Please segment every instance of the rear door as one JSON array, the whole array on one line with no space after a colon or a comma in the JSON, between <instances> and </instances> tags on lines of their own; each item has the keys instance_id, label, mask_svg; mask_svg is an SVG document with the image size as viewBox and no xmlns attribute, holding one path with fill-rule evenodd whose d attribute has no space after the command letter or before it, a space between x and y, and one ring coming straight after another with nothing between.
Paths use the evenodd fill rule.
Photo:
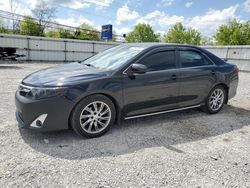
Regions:
<instances>
[{"instance_id":1,"label":"rear door","mask_svg":"<svg viewBox=\"0 0 250 188\"><path fill-rule=\"evenodd\" d=\"M194 48L180 47L178 51L178 60L180 67L180 79L179 77L180 85L180 90L179 103L180 107L183 107L197 105L204 101L216 80L216 74L215 70L216 67L210 59L204 54L200 51Z\"/></svg>"}]
</instances>

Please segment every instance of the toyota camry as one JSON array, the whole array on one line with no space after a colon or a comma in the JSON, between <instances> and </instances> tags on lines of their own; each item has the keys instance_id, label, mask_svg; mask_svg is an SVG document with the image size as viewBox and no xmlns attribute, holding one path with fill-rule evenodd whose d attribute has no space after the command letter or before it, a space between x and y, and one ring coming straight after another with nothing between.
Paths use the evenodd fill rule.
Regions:
<instances>
[{"instance_id":1,"label":"toyota camry","mask_svg":"<svg viewBox=\"0 0 250 188\"><path fill-rule=\"evenodd\" d=\"M238 67L228 63L206 50L196 46L173 44L163 44L141 43L139 44L122 44L99 53L92 57L83 61L61 65L36 72L24 78L20 84L15 94L16 112L16 118L20 127L28 128L39 131L49 131L65 129L72 129L78 134L87 137L95 137L100 136L107 132L113 124L118 123L122 120L137 118L199 107L209 114L214 114L220 111L224 105L230 99L235 96L238 83Z\"/></svg>"}]
</instances>

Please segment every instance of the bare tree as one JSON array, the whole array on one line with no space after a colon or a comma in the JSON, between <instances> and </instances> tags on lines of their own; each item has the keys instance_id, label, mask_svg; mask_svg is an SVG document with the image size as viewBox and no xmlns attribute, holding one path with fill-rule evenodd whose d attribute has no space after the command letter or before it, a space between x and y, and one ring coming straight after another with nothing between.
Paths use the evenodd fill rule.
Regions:
<instances>
[{"instance_id":1,"label":"bare tree","mask_svg":"<svg viewBox=\"0 0 250 188\"><path fill-rule=\"evenodd\" d=\"M38 23L40 27L42 32L44 32L44 31L49 24L49 22L53 20L55 11L55 8L49 6L49 4L43 0L40 0L40 1L32 11L32 12L34 16L38 21Z\"/></svg>"},{"instance_id":2,"label":"bare tree","mask_svg":"<svg viewBox=\"0 0 250 188\"><path fill-rule=\"evenodd\" d=\"M9 0L10 10L12 14L11 17L12 17L11 24L12 29L13 33L18 33L20 22L15 14L16 12L17 7L14 1L15 0Z\"/></svg>"}]
</instances>

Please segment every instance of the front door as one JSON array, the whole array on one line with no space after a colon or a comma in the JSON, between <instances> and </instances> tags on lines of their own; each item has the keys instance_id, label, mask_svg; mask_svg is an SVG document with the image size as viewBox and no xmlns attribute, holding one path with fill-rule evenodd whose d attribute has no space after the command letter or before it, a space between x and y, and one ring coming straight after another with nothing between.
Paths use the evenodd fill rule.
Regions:
<instances>
[{"instance_id":1,"label":"front door","mask_svg":"<svg viewBox=\"0 0 250 188\"><path fill-rule=\"evenodd\" d=\"M157 112L175 108L177 108L178 99L179 91L179 70L177 66L176 59L176 53L175 49L168 49L162 48L160 49L154 50L145 55L139 60L135 63L144 64L147 68L146 73L142 74L133 74L132 76L127 74L123 74L123 83L124 113L128 116L140 115L146 113Z\"/></svg>"}]
</instances>

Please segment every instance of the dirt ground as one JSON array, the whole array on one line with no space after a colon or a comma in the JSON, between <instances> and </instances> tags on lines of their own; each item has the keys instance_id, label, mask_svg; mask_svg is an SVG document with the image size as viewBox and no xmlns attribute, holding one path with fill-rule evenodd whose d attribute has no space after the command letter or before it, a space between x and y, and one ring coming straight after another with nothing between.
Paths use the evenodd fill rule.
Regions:
<instances>
[{"instance_id":1,"label":"dirt ground","mask_svg":"<svg viewBox=\"0 0 250 188\"><path fill-rule=\"evenodd\" d=\"M99 138L91 139L83 139L79 137L72 131L64 131L48 133L37 133L27 130L19 130L15 117L14 93L22 78L32 72L53 65L49 64L20 64L18 65L0 65L0 162L0 187L250 187L250 73L240 73L240 79L237 96L226 105L221 112L215 115L208 115L196 109L144 118L125 121L122 125L116 125L105 135Z\"/></svg>"}]
</instances>

